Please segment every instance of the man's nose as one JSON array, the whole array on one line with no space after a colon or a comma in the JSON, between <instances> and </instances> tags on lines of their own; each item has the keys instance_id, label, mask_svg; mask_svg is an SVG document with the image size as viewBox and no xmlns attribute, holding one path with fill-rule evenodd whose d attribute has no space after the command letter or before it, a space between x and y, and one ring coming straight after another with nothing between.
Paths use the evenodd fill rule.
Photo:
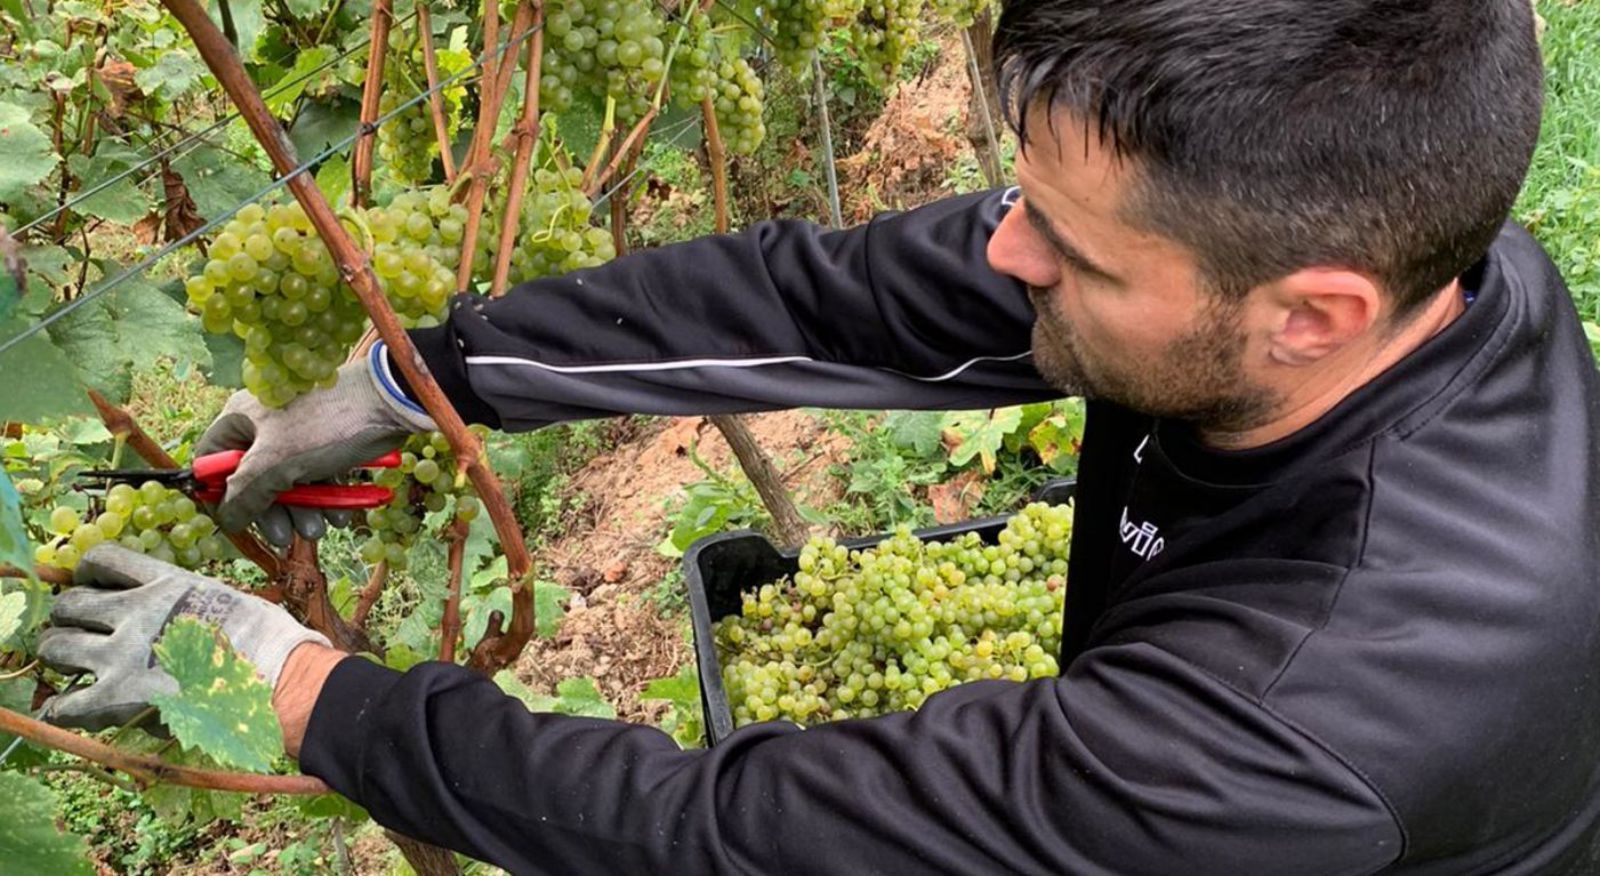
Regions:
<instances>
[{"instance_id":1,"label":"man's nose","mask_svg":"<svg viewBox=\"0 0 1600 876\"><path fill-rule=\"evenodd\" d=\"M995 271L1015 278L1031 286L1050 289L1059 282L1059 268L1046 243L1029 225L1025 215L1023 201L1019 198L1006 215L988 243L987 258L990 265Z\"/></svg>"}]
</instances>

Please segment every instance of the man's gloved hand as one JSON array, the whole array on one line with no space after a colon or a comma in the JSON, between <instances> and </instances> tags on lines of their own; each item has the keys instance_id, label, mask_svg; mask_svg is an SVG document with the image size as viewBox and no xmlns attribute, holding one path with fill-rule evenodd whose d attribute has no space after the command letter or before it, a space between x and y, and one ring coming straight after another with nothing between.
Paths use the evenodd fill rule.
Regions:
<instances>
[{"instance_id":1,"label":"man's gloved hand","mask_svg":"<svg viewBox=\"0 0 1600 876\"><path fill-rule=\"evenodd\" d=\"M332 479L399 446L409 434L436 428L424 410L400 391L388 371L384 345L380 342L361 360L341 366L335 387L311 391L280 409L267 408L245 390L234 394L195 448L196 455L236 449L248 450L235 473L228 480L225 498L219 507L219 522L226 531L237 531L256 521L264 537L281 546L289 543L293 530L308 538L319 538L327 528L322 514L315 509L274 506L273 496L297 483Z\"/></svg>"},{"instance_id":2,"label":"man's gloved hand","mask_svg":"<svg viewBox=\"0 0 1600 876\"><path fill-rule=\"evenodd\" d=\"M148 706L152 695L177 692L177 682L161 668L152 649L169 623L180 616L217 624L238 654L250 661L268 684L274 686L290 653L303 642L330 644L325 637L300 625L279 606L113 543L101 543L84 554L76 571L77 586L59 595L51 611L51 627L40 636L39 655L50 666L64 672L92 671L97 679L89 686L47 699L39 717L50 722L94 731L126 723Z\"/></svg>"}]
</instances>

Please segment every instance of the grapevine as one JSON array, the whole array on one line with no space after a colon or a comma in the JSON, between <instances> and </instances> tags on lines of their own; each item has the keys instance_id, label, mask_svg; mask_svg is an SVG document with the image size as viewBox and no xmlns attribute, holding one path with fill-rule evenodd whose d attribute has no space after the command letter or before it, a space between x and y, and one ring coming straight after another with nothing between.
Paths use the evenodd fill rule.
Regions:
<instances>
[{"instance_id":1,"label":"grapevine","mask_svg":"<svg viewBox=\"0 0 1600 876\"><path fill-rule=\"evenodd\" d=\"M723 619L713 627L736 725L779 719L805 724L915 709L931 695L965 681L988 679L1020 681L1056 676L1072 519L1069 507L1035 503L1012 518L991 546L971 532L948 542L923 542L904 527L876 547L853 552L827 538L813 538L801 551L793 578L746 593L740 614Z\"/></svg>"}]
</instances>

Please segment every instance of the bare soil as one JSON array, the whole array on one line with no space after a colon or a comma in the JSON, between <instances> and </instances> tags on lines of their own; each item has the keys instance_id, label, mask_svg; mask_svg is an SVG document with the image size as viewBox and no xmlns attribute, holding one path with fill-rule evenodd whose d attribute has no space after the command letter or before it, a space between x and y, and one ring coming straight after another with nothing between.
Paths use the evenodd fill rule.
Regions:
<instances>
[{"instance_id":1,"label":"bare soil","mask_svg":"<svg viewBox=\"0 0 1600 876\"><path fill-rule=\"evenodd\" d=\"M650 680L673 675L691 659L686 618L664 614L659 601L649 596L678 561L661 555L656 548L668 531L667 510L684 485L704 478L689 456L692 446L710 466L725 472L735 470L730 450L718 431L705 418L682 418L655 422L637 438L595 458L569 481L568 491L588 498L563 534L537 557L554 579L575 594L557 636L532 641L514 669L517 677L536 691L551 692L561 679L589 675L624 720L655 722L665 705L639 702L638 693ZM845 452L844 439L827 433L820 420L805 412L791 411L750 416L751 428L801 502L820 506L835 496L837 488L826 472Z\"/></svg>"}]
</instances>

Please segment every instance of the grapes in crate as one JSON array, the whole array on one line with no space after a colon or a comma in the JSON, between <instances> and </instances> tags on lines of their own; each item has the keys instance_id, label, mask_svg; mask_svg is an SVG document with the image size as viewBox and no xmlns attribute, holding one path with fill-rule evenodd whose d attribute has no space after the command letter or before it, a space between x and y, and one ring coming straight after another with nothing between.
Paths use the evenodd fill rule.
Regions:
<instances>
[{"instance_id":1,"label":"grapes in crate","mask_svg":"<svg viewBox=\"0 0 1600 876\"><path fill-rule=\"evenodd\" d=\"M1072 516L1070 507L1035 503L1012 518L991 546L971 532L945 542L923 542L904 527L876 546L854 551L825 538L814 538L800 551L798 570L792 577L745 594L741 612L716 622L714 633L735 725L779 719L805 724L915 709L931 695L973 679L1024 681L1057 675Z\"/></svg>"}]
</instances>

